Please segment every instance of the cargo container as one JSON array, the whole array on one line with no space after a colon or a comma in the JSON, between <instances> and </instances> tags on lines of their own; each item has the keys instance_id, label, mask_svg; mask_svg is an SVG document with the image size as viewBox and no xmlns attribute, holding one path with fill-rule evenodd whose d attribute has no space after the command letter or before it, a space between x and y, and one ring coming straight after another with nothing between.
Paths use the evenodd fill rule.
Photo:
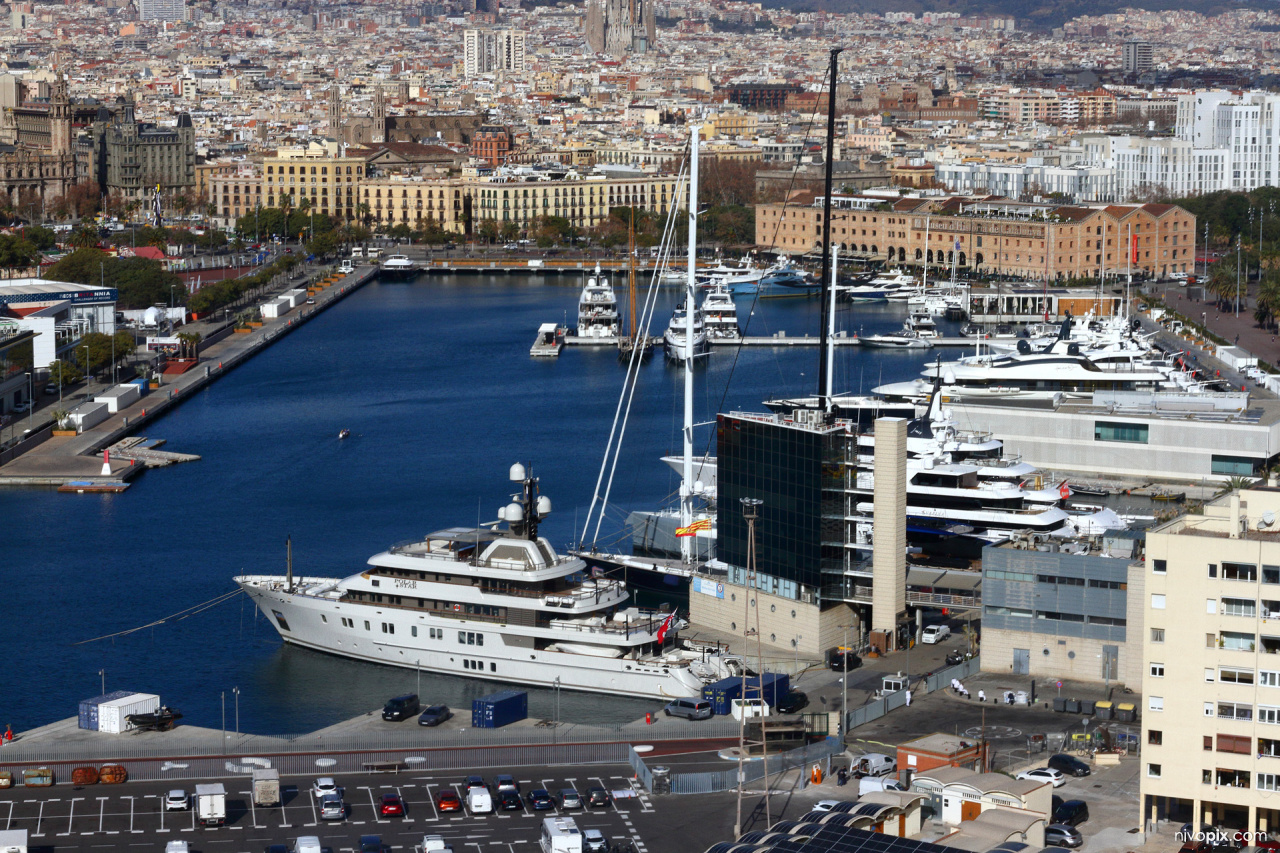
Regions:
<instances>
[{"instance_id":1,"label":"cargo container","mask_svg":"<svg viewBox=\"0 0 1280 853\"><path fill-rule=\"evenodd\" d=\"M71 423L77 431L82 432L95 426L109 417L110 413L106 404L94 402L85 402L71 410L67 417L67 421Z\"/></svg>"},{"instance_id":2,"label":"cargo container","mask_svg":"<svg viewBox=\"0 0 1280 853\"><path fill-rule=\"evenodd\" d=\"M261 305L261 314L264 319L276 319L288 312L292 306L287 298L281 297Z\"/></svg>"},{"instance_id":3,"label":"cargo container","mask_svg":"<svg viewBox=\"0 0 1280 853\"><path fill-rule=\"evenodd\" d=\"M102 703L120 699L134 694L134 691L115 691L79 702L78 721L79 728L98 731L99 707Z\"/></svg>"},{"instance_id":4,"label":"cargo container","mask_svg":"<svg viewBox=\"0 0 1280 853\"><path fill-rule=\"evenodd\" d=\"M763 694L764 701L772 707L789 693L789 675L777 673L765 673L763 677L750 677L745 680L746 694L747 698L760 698ZM732 712L732 700L743 698L744 679L740 677L730 677L703 688L703 698L712 704L713 713L719 715L728 715Z\"/></svg>"},{"instance_id":5,"label":"cargo container","mask_svg":"<svg viewBox=\"0 0 1280 853\"><path fill-rule=\"evenodd\" d=\"M195 806L196 818L201 825L208 826L215 825L219 826L224 824L226 819L226 795L224 785L219 783L197 785L195 789Z\"/></svg>"},{"instance_id":6,"label":"cargo container","mask_svg":"<svg viewBox=\"0 0 1280 853\"><path fill-rule=\"evenodd\" d=\"M98 732L117 734L133 729L126 719L131 714L152 714L158 711L161 703L159 695L136 693L121 698L102 703L99 707Z\"/></svg>"},{"instance_id":7,"label":"cargo container","mask_svg":"<svg viewBox=\"0 0 1280 853\"><path fill-rule=\"evenodd\" d=\"M255 769L253 773L253 799L256 806L262 807L278 805L281 800L280 784L278 771L274 769Z\"/></svg>"},{"instance_id":8,"label":"cargo container","mask_svg":"<svg viewBox=\"0 0 1280 853\"><path fill-rule=\"evenodd\" d=\"M1216 351L1217 358L1230 368L1240 371L1250 367L1257 367L1258 363L1257 357L1238 347L1232 346L1219 346Z\"/></svg>"},{"instance_id":9,"label":"cargo container","mask_svg":"<svg viewBox=\"0 0 1280 853\"><path fill-rule=\"evenodd\" d=\"M99 781L103 784L122 784L127 781L128 777L127 770L122 765L116 764L106 764L101 767L98 774Z\"/></svg>"},{"instance_id":10,"label":"cargo container","mask_svg":"<svg viewBox=\"0 0 1280 853\"><path fill-rule=\"evenodd\" d=\"M148 380L145 378L139 378L132 380L127 384L131 384L135 386L139 389L139 395L143 396L147 395L149 390L148 385Z\"/></svg>"},{"instance_id":11,"label":"cargo container","mask_svg":"<svg viewBox=\"0 0 1280 853\"><path fill-rule=\"evenodd\" d=\"M476 728L498 728L527 718L527 692L507 690L473 700L472 719L472 726Z\"/></svg>"},{"instance_id":12,"label":"cargo container","mask_svg":"<svg viewBox=\"0 0 1280 853\"><path fill-rule=\"evenodd\" d=\"M97 769L93 767L78 767L72 770L72 784L76 786L84 786L96 784L99 779L99 774Z\"/></svg>"},{"instance_id":13,"label":"cargo container","mask_svg":"<svg viewBox=\"0 0 1280 853\"><path fill-rule=\"evenodd\" d=\"M111 388L96 396L93 401L107 405L109 413L115 414L131 405L139 400L141 395L137 386L132 384L122 384Z\"/></svg>"}]
</instances>

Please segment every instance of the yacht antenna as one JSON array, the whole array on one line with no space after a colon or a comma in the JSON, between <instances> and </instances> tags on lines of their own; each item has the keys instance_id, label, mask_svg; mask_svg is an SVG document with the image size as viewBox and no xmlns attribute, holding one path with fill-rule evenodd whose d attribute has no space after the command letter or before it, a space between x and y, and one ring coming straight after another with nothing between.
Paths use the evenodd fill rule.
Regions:
<instances>
[{"instance_id":1,"label":"yacht antenna","mask_svg":"<svg viewBox=\"0 0 1280 853\"><path fill-rule=\"evenodd\" d=\"M694 315L696 309L696 262L698 195L698 168L700 125L690 125L690 166L688 214L688 251L685 304L686 309L684 347L683 421L682 425L683 447L682 478L680 488L680 527L687 528L692 524L693 504L693 425ZM695 552L696 535L678 536L682 563L692 564Z\"/></svg>"},{"instance_id":2,"label":"yacht antenna","mask_svg":"<svg viewBox=\"0 0 1280 853\"><path fill-rule=\"evenodd\" d=\"M826 143L822 245L820 269L823 273L822 280L821 334L825 337L830 319L830 304L832 284L828 277L831 259L831 217L833 182L834 140L838 67L838 58L842 48L833 48L830 52L828 119L826 134ZM832 391L828 363L830 359L825 340L819 348L820 353L818 403L822 412L830 412Z\"/></svg>"},{"instance_id":3,"label":"yacht antenna","mask_svg":"<svg viewBox=\"0 0 1280 853\"><path fill-rule=\"evenodd\" d=\"M286 539L287 561L287 592L292 593L294 588L293 577L291 539L291 535Z\"/></svg>"}]
</instances>

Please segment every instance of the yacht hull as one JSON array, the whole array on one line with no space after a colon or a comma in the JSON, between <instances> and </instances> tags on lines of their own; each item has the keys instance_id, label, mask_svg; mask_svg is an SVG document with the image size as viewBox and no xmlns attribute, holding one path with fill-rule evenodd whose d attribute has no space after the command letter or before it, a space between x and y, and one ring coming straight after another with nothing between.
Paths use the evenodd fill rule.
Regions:
<instances>
[{"instance_id":1,"label":"yacht hull","mask_svg":"<svg viewBox=\"0 0 1280 853\"><path fill-rule=\"evenodd\" d=\"M529 648L520 643L508 643L504 625L486 621L445 618L411 610L345 602L317 595L286 591L284 578L265 579L258 577L235 579L285 642L342 657L448 675L540 687L559 687L579 691L649 698L690 698L700 696L703 682L686 667L659 660L603 657L595 654ZM484 634L484 645L466 644L468 636ZM442 633L439 639L430 639L433 627ZM353 627L343 627L342 619L350 620ZM308 584L322 579L307 579ZM270 586L258 585L271 580Z\"/></svg>"}]
</instances>

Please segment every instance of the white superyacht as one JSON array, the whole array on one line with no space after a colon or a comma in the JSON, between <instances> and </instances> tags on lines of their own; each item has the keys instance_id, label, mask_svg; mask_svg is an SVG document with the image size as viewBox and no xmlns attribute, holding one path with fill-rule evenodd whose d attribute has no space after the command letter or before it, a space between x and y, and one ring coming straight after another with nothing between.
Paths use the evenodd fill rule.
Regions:
<instances>
[{"instance_id":1,"label":"white superyacht","mask_svg":"<svg viewBox=\"0 0 1280 853\"><path fill-rule=\"evenodd\" d=\"M235 579L287 642L336 655L433 672L504 682L642 697L699 697L705 683L742 672L742 659L681 643L675 638L682 623L676 615L624 606L629 595L623 582L592 578L583 560L558 555L537 529L550 510L550 499L538 494L537 481L516 464L510 476L522 489L498 514L508 529L499 529L500 521L477 528L451 528L394 546L368 559L368 569L345 578L244 575Z\"/></svg>"}]
</instances>

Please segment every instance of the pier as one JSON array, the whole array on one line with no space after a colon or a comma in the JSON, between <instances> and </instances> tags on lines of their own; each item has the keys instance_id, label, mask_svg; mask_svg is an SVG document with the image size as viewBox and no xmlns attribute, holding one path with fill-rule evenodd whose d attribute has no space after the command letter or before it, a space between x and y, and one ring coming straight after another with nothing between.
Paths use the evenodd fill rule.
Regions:
<instances>
[{"instance_id":1,"label":"pier","mask_svg":"<svg viewBox=\"0 0 1280 853\"><path fill-rule=\"evenodd\" d=\"M157 445L140 438L130 441L142 427L285 335L289 333L376 277L377 266L366 265L334 282L321 279L312 285L314 304L303 304L240 335L231 324L218 325L205 332L197 365L181 374L164 374L146 396L97 425L75 435L54 435L54 423L46 421L22 442L0 457L0 486L77 486L68 492L122 491L133 477L147 468L194 460L199 456L156 450ZM281 284L281 292L297 287L294 281ZM80 401L69 399L65 402L69 408ZM110 449L106 460L100 453L105 449Z\"/></svg>"},{"instance_id":2,"label":"pier","mask_svg":"<svg viewBox=\"0 0 1280 853\"><path fill-rule=\"evenodd\" d=\"M778 332L771 336L748 336L737 339L716 338L708 341L712 347L750 346L755 347L778 347L819 346L822 338L814 336L789 336L784 332ZM566 334L564 341L566 346L596 347L617 346L618 342L617 338L580 338L576 335ZM964 337L941 337L929 339L933 347L973 347L979 342L975 339ZM833 346L841 347L862 345L860 339L856 336L838 334L830 340ZM904 351L920 353L921 348L904 349Z\"/></svg>"}]
</instances>

